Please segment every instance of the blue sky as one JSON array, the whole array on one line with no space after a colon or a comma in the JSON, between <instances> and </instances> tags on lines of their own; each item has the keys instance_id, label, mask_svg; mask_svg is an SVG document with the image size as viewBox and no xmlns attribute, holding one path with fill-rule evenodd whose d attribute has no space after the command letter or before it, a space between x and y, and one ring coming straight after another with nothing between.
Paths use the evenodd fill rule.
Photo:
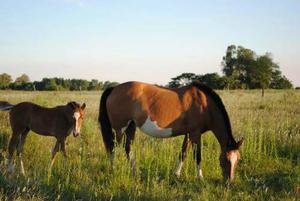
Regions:
<instances>
[{"instance_id":1,"label":"blue sky","mask_svg":"<svg viewBox=\"0 0 300 201\"><path fill-rule=\"evenodd\" d=\"M245 1L241 0L214 0L210 1L190 0L165 0L137 1L113 0L109 1L99 0L36 0L28 1L0 0L0 73L6 72L15 77L23 73L28 74L32 80L39 80L45 77L57 77L107 80L123 82L130 80L137 80L154 83L165 84L173 77L185 72L193 72L199 74L214 72L221 73L221 60L228 45L233 44L240 45L255 50L257 54L272 53L275 61L280 64L282 72L296 85L300 87L300 1L258 0Z\"/></svg>"}]
</instances>

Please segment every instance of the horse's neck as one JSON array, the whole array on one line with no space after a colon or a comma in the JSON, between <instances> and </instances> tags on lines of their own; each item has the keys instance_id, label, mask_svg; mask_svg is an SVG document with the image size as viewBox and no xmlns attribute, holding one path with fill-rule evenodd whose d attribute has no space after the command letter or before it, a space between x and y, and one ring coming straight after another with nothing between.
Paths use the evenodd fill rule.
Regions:
<instances>
[{"instance_id":1,"label":"horse's neck","mask_svg":"<svg viewBox=\"0 0 300 201\"><path fill-rule=\"evenodd\" d=\"M233 143L235 142L232 135L231 131L232 130L227 127L231 125L227 125L223 116L220 112L214 112L214 122L212 122L211 129L214 134L216 137L220 145L222 150L226 150L229 144Z\"/></svg>"}]
</instances>

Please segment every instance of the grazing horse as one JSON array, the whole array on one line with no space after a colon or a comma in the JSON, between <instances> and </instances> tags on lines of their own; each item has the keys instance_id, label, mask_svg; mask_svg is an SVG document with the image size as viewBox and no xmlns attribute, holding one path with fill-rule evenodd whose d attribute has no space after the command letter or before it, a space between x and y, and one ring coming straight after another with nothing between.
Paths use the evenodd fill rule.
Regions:
<instances>
[{"instance_id":1,"label":"grazing horse","mask_svg":"<svg viewBox=\"0 0 300 201\"><path fill-rule=\"evenodd\" d=\"M24 143L28 133L31 130L41 135L48 136L54 136L57 140L55 145L52 151L52 159L50 169L53 165L56 153L61 150L66 157L65 142L68 135L72 132L74 137L80 136L80 130L83 119L85 108L85 102L82 106L75 102L70 102L66 105L59 106L52 108L47 108L28 102L23 102L16 105L13 105L7 102L0 101L0 110L10 110L10 122L12 130L12 136L9 145L8 167L8 171L11 175L14 169L13 160L13 155L16 148L17 150L17 155L20 160L21 172L24 176L25 174L23 163L21 156Z\"/></svg>"},{"instance_id":2,"label":"grazing horse","mask_svg":"<svg viewBox=\"0 0 300 201\"><path fill-rule=\"evenodd\" d=\"M224 180L233 179L235 170L240 157L239 148L243 142L243 139L237 142L233 138L231 126L228 115L220 97L210 88L198 82L194 82L187 86L175 89L170 89L140 82L126 82L113 88L109 88L103 92L100 103L99 120L101 127L102 135L106 149L112 161L113 155L113 150L115 145L114 140L120 142L124 130L126 135L125 148L128 160L130 160L130 147L135 136L136 127L139 127L144 133L154 137L163 138L174 137L180 135L185 135L179 161L175 172L176 176L180 176L183 162L187 155L187 151L191 144L196 146L195 151L195 155L197 166L197 176L202 179L202 173L200 164L201 160L201 134L209 130L213 132L221 147L220 164L222 168Z\"/></svg>"}]
</instances>

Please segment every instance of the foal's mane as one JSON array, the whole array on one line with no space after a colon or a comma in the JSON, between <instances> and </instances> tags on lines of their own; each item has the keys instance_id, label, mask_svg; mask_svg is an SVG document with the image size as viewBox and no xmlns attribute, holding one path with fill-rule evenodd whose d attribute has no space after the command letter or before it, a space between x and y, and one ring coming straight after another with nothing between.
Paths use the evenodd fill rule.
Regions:
<instances>
[{"instance_id":1,"label":"foal's mane","mask_svg":"<svg viewBox=\"0 0 300 201\"><path fill-rule=\"evenodd\" d=\"M218 94L211 88L206 85L201 83L197 81L194 81L190 84L193 86L204 92L205 94L210 96L215 102L218 108L221 112L225 122L226 128L229 136L228 145L227 143L228 148L233 147L237 144L236 143L234 139L232 134L232 130L230 120L227 112L223 103L223 102Z\"/></svg>"}]
</instances>

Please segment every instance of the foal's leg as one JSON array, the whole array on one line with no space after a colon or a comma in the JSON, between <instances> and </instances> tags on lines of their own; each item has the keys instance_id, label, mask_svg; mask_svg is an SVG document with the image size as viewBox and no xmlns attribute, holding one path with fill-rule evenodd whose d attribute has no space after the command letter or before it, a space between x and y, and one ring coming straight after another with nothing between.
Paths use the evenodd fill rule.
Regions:
<instances>
[{"instance_id":1,"label":"foal's leg","mask_svg":"<svg viewBox=\"0 0 300 201\"><path fill-rule=\"evenodd\" d=\"M61 146L61 150L64 156L64 157L68 157L67 156L65 148L65 139L63 139L60 143Z\"/></svg>"},{"instance_id":2,"label":"foal's leg","mask_svg":"<svg viewBox=\"0 0 300 201\"><path fill-rule=\"evenodd\" d=\"M17 144L18 146L19 138L19 134L17 132L13 132L11 139L9 143L8 152L9 152L8 161L8 173L11 174L12 174L14 170L13 157Z\"/></svg>"},{"instance_id":3,"label":"foal's leg","mask_svg":"<svg viewBox=\"0 0 300 201\"><path fill-rule=\"evenodd\" d=\"M187 152L190 146L191 142L188 135L185 135L184 141L183 141L181 153L179 159L176 170L175 169L175 174L178 178L181 174L182 166L183 166L183 162L185 159L187 155Z\"/></svg>"},{"instance_id":4,"label":"foal's leg","mask_svg":"<svg viewBox=\"0 0 300 201\"><path fill-rule=\"evenodd\" d=\"M20 161L21 172L23 176L25 176L25 172L23 163L22 158L22 154L23 148L27 135L29 131L30 130L26 128L22 133L20 136L19 145L18 143L17 151L17 155Z\"/></svg>"},{"instance_id":5,"label":"foal's leg","mask_svg":"<svg viewBox=\"0 0 300 201\"><path fill-rule=\"evenodd\" d=\"M136 174L136 158L134 153L132 158L130 154L131 148L131 144L132 144L135 137L136 127L135 123L132 120L125 131L126 134L125 149L128 161L130 161L132 166L132 170L134 177Z\"/></svg>"},{"instance_id":6,"label":"foal's leg","mask_svg":"<svg viewBox=\"0 0 300 201\"><path fill-rule=\"evenodd\" d=\"M51 169L55 161L55 157L57 152L60 150L60 142L57 140L55 145L52 151L52 158L50 166L50 170Z\"/></svg>"}]
</instances>

